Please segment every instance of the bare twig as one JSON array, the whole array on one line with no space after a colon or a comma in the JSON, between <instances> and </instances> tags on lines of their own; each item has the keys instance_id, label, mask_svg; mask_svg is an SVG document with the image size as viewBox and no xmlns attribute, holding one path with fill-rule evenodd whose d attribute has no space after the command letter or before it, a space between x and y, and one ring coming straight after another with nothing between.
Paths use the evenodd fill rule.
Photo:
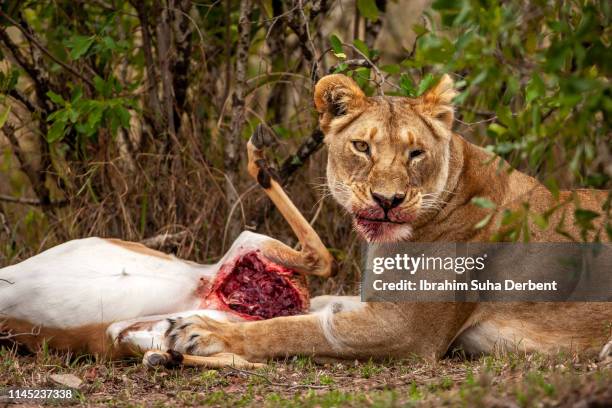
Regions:
<instances>
[{"instance_id":1,"label":"bare twig","mask_svg":"<svg viewBox=\"0 0 612 408\"><path fill-rule=\"evenodd\" d=\"M185 238L189 233L189 231L180 231L182 232L172 234L166 233L145 239L140 241L143 245L153 248L159 248L163 247L167 244L179 241Z\"/></svg>"},{"instance_id":2,"label":"bare twig","mask_svg":"<svg viewBox=\"0 0 612 408\"><path fill-rule=\"evenodd\" d=\"M26 205L39 206L46 205L59 207L64 206L69 202L65 200L52 202L47 204L43 204L40 199L30 198L24 198L16 197L0 194L0 201Z\"/></svg>"},{"instance_id":3,"label":"bare twig","mask_svg":"<svg viewBox=\"0 0 612 408\"><path fill-rule=\"evenodd\" d=\"M0 341L2 340L6 340L15 338L21 336L37 336L39 335L41 330L40 326L36 326L32 328L30 332L18 333L14 333L11 331L6 332L4 335L0 336Z\"/></svg>"},{"instance_id":4,"label":"bare twig","mask_svg":"<svg viewBox=\"0 0 612 408\"><path fill-rule=\"evenodd\" d=\"M303 9L303 0L294 0L293 12L285 15L285 17L287 24L296 35L298 38L298 42L304 58L311 67L311 77L314 83L320 78L318 59L315 54L316 50L310 34L309 21ZM316 14L324 12L326 8L326 2L319 2Z\"/></svg>"},{"instance_id":5,"label":"bare twig","mask_svg":"<svg viewBox=\"0 0 612 408\"><path fill-rule=\"evenodd\" d=\"M368 60L364 59L347 59L349 60L344 60L330 67L329 72L332 73L336 71L340 66L345 65L350 69L362 67L365 68L371 68L373 67L372 63Z\"/></svg>"},{"instance_id":6,"label":"bare twig","mask_svg":"<svg viewBox=\"0 0 612 408\"><path fill-rule=\"evenodd\" d=\"M9 52L9 57L12 56L13 61L24 70L33 81L36 95L39 101L43 104L47 113L52 107L52 103L48 98L47 93L50 89L50 85L47 78L43 73L40 68L34 64L30 63L24 54L20 50L18 45L14 43L6 31L6 30L0 27L0 40L4 46ZM10 96L20 99L20 94L14 94ZM40 123L45 124L44 119Z\"/></svg>"},{"instance_id":7,"label":"bare twig","mask_svg":"<svg viewBox=\"0 0 612 408\"><path fill-rule=\"evenodd\" d=\"M26 38L30 41L39 49L52 60L74 76L84 81L91 89L95 89L93 82L75 69L75 68L62 61L58 58L53 55L45 46L41 44L35 36L22 27L23 26L1 10L0 11L0 16L6 19L18 28Z\"/></svg>"},{"instance_id":8,"label":"bare twig","mask_svg":"<svg viewBox=\"0 0 612 408\"><path fill-rule=\"evenodd\" d=\"M384 85L386 81L385 76L381 72L377 66L373 63L371 59L367 56L360 50L352 44L347 43L343 43L343 45L352 49L356 53L360 55L363 59L369 63L371 67L375 72L377 77L380 78L380 82L376 80L375 82L378 88L380 94L384 96L383 84Z\"/></svg>"},{"instance_id":9,"label":"bare twig","mask_svg":"<svg viewBox=\"0 0 612 408\"><path fill-rule=\"evenodd\" d=\"M281 165L279 173L282 183L285 184L288 180L308 159L311 155L318 151L321 146L325 136L319 128L316 128L307 139L303 141L294 154L286 158Z\"/></svg>"},{"instance_id":10,"label":"bare twig","mask_svg":"<svg viewBox=\"0 0 612 408\"><path fill-rule=\"evenodd\" d=\"M10 90L8 94L13 98L23 104L29 112L33 113L37 112L41 112L41 108L33 102L24 94L19 90L14 88Z\"/></svg>"}]
</instances>

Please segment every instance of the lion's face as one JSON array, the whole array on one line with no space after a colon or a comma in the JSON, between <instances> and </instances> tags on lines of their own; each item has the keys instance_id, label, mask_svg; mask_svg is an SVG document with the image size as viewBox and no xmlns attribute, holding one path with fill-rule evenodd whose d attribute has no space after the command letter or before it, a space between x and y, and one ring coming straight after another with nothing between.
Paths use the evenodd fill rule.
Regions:
<instances>
[{"instance_id":1,"label":"lion's face","mask_svg":"<svg viewBox=\"0 0 612 408\"><path fill-rule=\"evenodd\" d=\"M352 216L356 230L368 241L396 241L409 239L415 221L429 211L435 211L440 205L439 198L447 181L449 165L449 148L453 110L450 102L455 94L450 78L446 75L436 87L420 98L414 99L403 97L367 97L350 78L342 75L331 75L320 79L315 90L315 104L320 114L320 123L329 152L327 170L328 186L333 196Z\"/></svg>"}]
</instances>

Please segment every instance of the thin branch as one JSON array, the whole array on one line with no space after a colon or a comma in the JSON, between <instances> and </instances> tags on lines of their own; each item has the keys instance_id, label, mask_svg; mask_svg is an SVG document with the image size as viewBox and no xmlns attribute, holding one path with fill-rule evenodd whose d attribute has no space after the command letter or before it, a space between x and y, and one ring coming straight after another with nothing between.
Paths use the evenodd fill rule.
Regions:
<instances>
[{"instance_id":1,"label":"thin branch","mask_svg":"<svg viewBox=\"0 0 612 408\"><path fill-rule=\"evenodd\" d=\"M0 9L0 16L6 19L18 28L26 38L30 41L46 55L52 60L59 65L69 72L73 75L82 80L91 88L89 89L94 89L95 87L92 81L79 72L73 67L65 63L56 57L44 46L40 43L36 37L23 28L21 24L20 24L5 13Z\"/></svg>"},{"instance_id":2,"label":"thin branch","mask_svg":"<svg viewBox=\"0 0 612 408\"><path fill-rule=\"evenodd\" d=\"M140 243L148 247L155 248L161 248L170 243L173 243L181 240L188 236L189 231L180 231L182 232L172 234L166 233L145 239L140 241Z\"/></svg>"},{"instance_id":3,"label":"thin branch","mask_svg":"<svg viewBox=\"0 0 612 408\"><path fill-rule=\"evenodd\" d=\"M371 68L373 67L372 63L368 60L364 59L347 59L349 60L345 60L338 62L340 63L335 64L329 69L329 73L332 73L336 71L340 66L345 65L350 69L363 67L364 68Z\"/></svg>"},{"instance_id":4,"label":"thin branch","mask_svg":"<svg viewBox=\"0 0 612 408\"><path fill-rule=\"evenodd\" d=\"M64 206L68 204L68 200L56 201L45 204L38 199L32 198L23 198L10 196L8 195L0 194L0 201L26 205L37 206L44 206L46 205L51 206L60 207Z\"/></svg>"},{"instance_id":5,"label":"thin branch","mask_svg":"<svg viewBox=\"0 0 612 408\"><path fill-rule=\"evenodd\" d=\"M39 335L41 330L40 326L36 326L32 328L30 332L18 333L13 333L12 331L8 331L5 335L0 336L0 341L3 340L7 340L15 338L21 336L37 336Z\"/></svg>"},{"instance_id":6,"label":"thin branch","mask_svg":"<svg viewBox=\"0 0 612 408\"><path fill-rule=\"evenodd\" d=\"M14 43L4 28L0 28L0 39L12 57L15 64L21 67L33 81L37 98L42 102L45 107L45 113L53 109L53 105L46 94L50 89L50 85L47 79L40 69L40 68L31 63L27 60L26 56L21 53L18 45Z\"/></svg>"},{"instance_id":7,"label":"thin branch","mask_svg":"<svg viewBox=\"0 0 612 408\"><path fill-rule=\"evenodd\" d=\"M307 139L303 141L294 154L286 158L281 165L279 172L282 183L285 184L288 180L308 159L312 155L319 150L324 139L324 135L320 129L316 128Z\"/></svg>"},{"instance_id":8,"label":"thin branch","mask_svg":"<svg viewBox=\"0 0 612 408\"><path fill-rule=\"evenodd\" d=\"M42 112L41 108L35 104L24 94L20 90L16 89L11 89L8 94L13 98L25 106L28 111L32 113Z\"/></svg>"},{"instance_id":9,"label":"thin branch","mask_svg":"<svg viewBox=\"0 0 612 408\"><path fill-rule=\"evenodd\" d=\"M380 95L384 96L383 84L384 85L386 81L385 76L381 72L378 67L374 64L370 58L368 57L360 50L352 44L347 43L343 43L343 45L351 48L356 53L360 55L366 61L370 64L372 69L374 70L376 74L381 80L380 82L376 81L375 82L377 85Z\"/></svg>"},{"instance_id":10,"label":"thin branch","mask_svg":"<svg viewBox=\"0 0 612 408\"><path fill-rule=\"evenodd\" d=\"M311 38L308 26L309 22L303 9L302 0L294 0L293 12L286 15L285 17L287 24L296 35L298 38L298 42L304 58L311 67L311 77L314 83L320 77L318 60L315 56L315 48Z\"/></svg>"}]
</instances>

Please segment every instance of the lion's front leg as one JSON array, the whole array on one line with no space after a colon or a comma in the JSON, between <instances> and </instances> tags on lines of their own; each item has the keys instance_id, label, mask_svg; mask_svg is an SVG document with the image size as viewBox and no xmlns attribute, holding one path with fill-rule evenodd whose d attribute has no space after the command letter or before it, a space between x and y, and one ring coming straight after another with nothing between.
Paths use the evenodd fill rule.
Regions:
<instances>
[{"instance_id":1,"label":"lion's front leg","mask_svg":"<svg viewBox=\"0 0 612 408\"><path fill-rule=\"evenodd\" d=\"M233 353L243 357L250 361L265 361L270 358L302 354L315 355L324 355L337 354L329 344L321 327L318 315L304 315L303 316L281 317L263 321L234 323L221 323L211 319L194 316L171 321L171 326L167 333L167 343L170 348L182 353L205 356L226 352Z\"/></svg>"},{"instance_id":2,"label":"lion's front leg","mask_svg":"<svg viewBox=\"0 0 612 408\"><path fill-rule=\"evenodd\" d=\"M387 321L385 313L380 313L379 306L363 303L352 297L339 297L317 312L305 315L275 318L261 321L233 323L221 323L207 318L193 317L174 320L167 334L168 346L180 352L205 356L222 352L235 353L250 361L265 361L270 358L281 358L294 355L305 355L345 359L384 358L390 356L398 356L414 351L415 336L406 335L403 324Z\"/></svg>"}]
</instances>

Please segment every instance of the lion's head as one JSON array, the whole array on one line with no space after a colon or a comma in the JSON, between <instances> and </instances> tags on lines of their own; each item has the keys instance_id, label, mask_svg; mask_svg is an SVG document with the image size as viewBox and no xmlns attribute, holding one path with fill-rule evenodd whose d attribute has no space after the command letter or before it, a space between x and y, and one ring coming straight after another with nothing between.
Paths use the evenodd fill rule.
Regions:
<instances>
[{"instance_id":1,"label":"lion's head","mask_svg":"<svg viewBox=\"0 0 612 408\"><path fill-rule=\"evenodd\" d=\"M454 116L451 100L456 95L451 78L445 75L436 86L419 98L397 97L367 97L351 78L337 74L324 77L316 85L314 97L315 106L320 114L320 126L324 133L328 151L327 179L332 195L353 217L356 230L369 241L396 241L408 239L417 220L425 214L438 208L440 195L444 191L449 171L451 129Z\"/></svg>"}]
</instances>

